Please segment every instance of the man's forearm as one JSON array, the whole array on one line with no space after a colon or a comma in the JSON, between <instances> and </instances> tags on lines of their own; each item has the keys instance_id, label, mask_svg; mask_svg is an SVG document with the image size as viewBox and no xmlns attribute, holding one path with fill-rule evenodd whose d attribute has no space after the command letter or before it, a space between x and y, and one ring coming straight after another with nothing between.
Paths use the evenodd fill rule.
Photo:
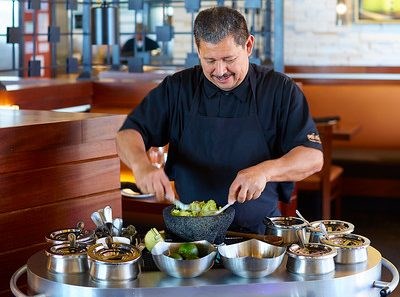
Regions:
<instances>
[{"instance_id":1,"label":"man's forearm","mask_svg":"<svg viewBox=\"0 0 400 297\"><path fill-rule=\"evenodd\" d=\"M117 153L124 164L125 164L133 171L138 170L141 166L146 165L150 162L147 157L144 143L140 133L132 129L124 130L118 132L116 138Z\"/></svg>"},{"instance_id":2,"label":"man's forearm","mask_svg":"<svg viewBox=\"0 0 400 297\"><path fill-rule=\"evenodd\" d=\"M299 181L321 170L323 163L323 156L322 152L316 149L300 146L293 149L285 155L280 158L274 160L270 160L260 164L261 166L265 166L266 177L267 181L274 181L278 182L285 181Z\"/></svg>"}]
</instances>

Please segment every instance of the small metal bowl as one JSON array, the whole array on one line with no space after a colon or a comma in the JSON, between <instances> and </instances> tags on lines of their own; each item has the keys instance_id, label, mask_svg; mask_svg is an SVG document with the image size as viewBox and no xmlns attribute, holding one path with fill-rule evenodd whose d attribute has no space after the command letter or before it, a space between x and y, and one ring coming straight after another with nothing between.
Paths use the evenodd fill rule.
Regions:
<instances>
[{"instance_id":1,"label":"small metal bowl","mask_svg":"<svg viewBox=\"0 0 400 297\"><path fill-rule=\"evenodd\" d=\"M47 269L52 272L59 273L73 274L78 273L86 272L88 270L87 253L86 244L77 244L71 247L69 243L67 244L60 244L49 247L44 251L47 257Z\"/></svg>"},{"instance_id":2,"label":"small metal bowl","mask_svg":"<svg viewBox=\"0 0 400 297\"><path fill-rule=\"evenodd\" d=\"M141 259L141 253L139 249L129 244L117 243L113 242L110 246L106 246L101 243L93 245L88 248L89 273L92 278L98 281L115 282L122 282L136 279L140 272L139 260Z\"/></svg>"},{"instance_id":3,"label":"small metal bowl","mask_svg":"<svg viewBox=\"0 0 400 297\"><path fill-rule=\"evenodd\" d=\"M343 264L351 264L360 263L366 261L368 257L367 249L370 244L370 240L364 236L353 234L338 234L334 235L330 235L329 238L321 237L321 242L327 245L337 249L337 255L334 259L336 263Z\"/></svg>"},{"instance_id":4,"label":"small metal bowl","mask_svg":"<svg viewBox=\"0 0 400 297\"><path fill-rule=\"evenodd\" d=\"M314 275L325 274L334 271L335 267L334 258L337 254L337 250L334 248L323 244L311 243L307 243L302 247L296 244L291 245L288 249L287 252L288 257L286 267L289 272L300 274Z\"/></svg>"},{"instance_id":5,"label":"small metal bowl","mask_svg":"<svg viewBox=\"0 0 400 297\"><path fill-rule=\"evenodd\" d=\"M315 221L310 223L310 224L311 225L306 227L307 233L309 233L309 242L312 243L320 243L320 240L324 235L322 231L319 227L321 223L323 223L329 235L344 234L348 234L353 232L354 230L354 225L351 223L345 221L337 220L318 220L320 221Z\"/></svg>"},{"instance_id":6,"label":"small metal bowl","mask_svg":"<svg viewBox=\"0 0 400 297\"><path fill-rule=\"evenodd\" d=\"M296 217L267 217L263 220L266 227L265 234L270 235L274 235L279 236L283 238L283 244L288 245L299 242L298 233L300 229L305 234L305 230L306 222L300 218Z\"/></svg>"},{"instance_id":7,"label":"small metal bowl","mask_svg":"<svg viewBox=\"0 0 400 297\"><path fill-rule=\"evenodd\" d=\"M258 278L266 276L274 272L281 264L285 254L286 248L272 245L256 239L252 239L240 243L228 245L223 245L218 247L218 251L220 255L225 268L226 268L236 275L247 278Z\"/></svg>"},{"instance_id":8,"label":"small metal bowl","mask_svg":"<svg viewBox=\"0 0 400 297\"><path fill-rule=\"evenodd\" d=\"M68 235L72 233L75 234L77 243L82 243L87 244L89 245L95 243L95 232L92 230L76 228L67 228L69 229L64 229L51 232L45 237L46 241L47 242L51 245L65 244L69 242L68 239Z\"/></svg>"},{"instance_id":9,"label":"small metal bowl","mask_svg":"<svg viewBox=\"0 0 400 297\"><path fill-rule=\"evenodd\" d=\"M159 242L152 248L151 253L156 266L163 272L171 276L178 278L190 278L198 276L209 270L213 266L217 251L216 249L210 242L203 240L201 241L194 241L199 250L199 257L201 258L190 260L179 260L168 256L167 254L170 253L176 252L182 243L172 242Z\"/></svg>"}]
</instances>

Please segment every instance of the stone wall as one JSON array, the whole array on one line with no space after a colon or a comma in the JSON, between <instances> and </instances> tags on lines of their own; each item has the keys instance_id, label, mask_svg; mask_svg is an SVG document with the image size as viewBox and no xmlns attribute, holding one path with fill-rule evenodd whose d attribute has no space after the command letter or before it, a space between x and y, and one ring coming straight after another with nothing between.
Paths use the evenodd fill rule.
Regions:
<instances>
[{"instance_id":1,"label":"stone wall","mask_svg":"<svg viewBox=\"0 0 400 297\"><path fill-rule=\"evenodd\" d=\"M400 24L368 24L354 23L343 26L336 26L336 14L335 10L336 0L284 0L284 59L285 65L326 66L400 66Z\"/></svg>"}]
</instances>

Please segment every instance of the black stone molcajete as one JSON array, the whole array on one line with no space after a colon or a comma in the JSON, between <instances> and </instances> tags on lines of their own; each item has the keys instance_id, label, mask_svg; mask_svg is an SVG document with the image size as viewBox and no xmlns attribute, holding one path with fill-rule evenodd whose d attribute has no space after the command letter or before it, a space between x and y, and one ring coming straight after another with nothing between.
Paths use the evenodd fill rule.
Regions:
<instances>
[{"instance_id":1,"label":"black stone molcajete","mask_svg":"<svg viewBox=\"0 0 400 297\"><path fill-rule=\"evenodd\" d=\"M163 209L163 215L164 221L167 231L174 234L185 241L191 241L206 240L211 243L219 244L223 242L225 238L226 232L234 218L235 210L233 207L228 207L225 211L220 214L212 216L189 217L177 216L171 215L171 211L175 206L171 205Z\"/></svg>"}]
</instances>

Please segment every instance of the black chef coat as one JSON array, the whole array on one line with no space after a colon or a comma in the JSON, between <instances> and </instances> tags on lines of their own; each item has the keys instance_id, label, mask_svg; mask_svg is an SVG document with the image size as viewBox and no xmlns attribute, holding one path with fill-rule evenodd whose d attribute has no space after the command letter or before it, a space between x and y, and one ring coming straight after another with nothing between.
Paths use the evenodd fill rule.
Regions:
<instances>
[{"instance_id":1,"label":"black chef coat","mask_svg":"<svg viewBox=\"0 0 400 297\"><path fill-rule=\"evenodd\" d=\"M255 106L257 120L261 123L260 138L264 137L267 152L266 159L278 158L297 146L301 145L321 149L321 144L312 136L319 134L310 115L304 95L298 87L289 77L261 66L250 64L247 76L239 86L228 92L220 90L203 76L200 66L184 70L173 75L166 77L160 85L149 93L142 102L128 117L121 129L133 128L141 133L147 149L151 146L162 146L169 143L169 153L165 171L171 179L175 179L174 165L178 163L180 156L181 139L193 107L200 116L207 116L211 118L245 118L250 116ZM289 199L294 184L289 183L269 183L269 205L270 211L265 211L263 215L277 215L277 202L278 198L285 201ZM247 226L250 231L262 233L262 227ZM200 197L193 193L194 200L206 200L210 197ZM229 187L227 182L224 191L226 195ZM196 139L191 139L193 143L192 147L196 147ZM190 202L187 197L180 197L185 202ZM196 94L201 97L195 101ZM193 163L194 167L202 165ZM207 191L206 186L201 190ZM224 202L218 201L221 206ZM230 133L229 128L225 133ZM247 153L245 148L242 153ZM244 146L252 144L245 143Z\"/></svg>"}]
</instances>

